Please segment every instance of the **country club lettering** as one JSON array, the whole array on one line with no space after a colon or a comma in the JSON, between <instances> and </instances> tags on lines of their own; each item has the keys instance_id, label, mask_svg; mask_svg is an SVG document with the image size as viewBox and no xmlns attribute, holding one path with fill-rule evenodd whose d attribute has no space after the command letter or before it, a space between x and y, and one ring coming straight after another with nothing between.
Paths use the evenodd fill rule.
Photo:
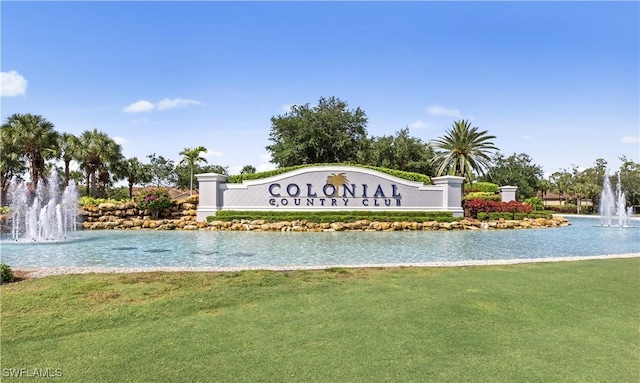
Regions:
<instances>
[{"instance_id":1,"label":"country club lettering","mask_svg":"<svg viewBox=\"0 0 640 383\"><path fill-rule=\"evenodd\" d=\"M314 188L313 184L308 183L302 187L294 182L283 186L279 183L271 183L268 188L270 196L269 203L272 206L313 206L326 207L337 206L344 207L353 206L359 204L366 207L401 206L401 195L396 184L392 184L386 190L380 183L374 189L365 184L344 184L337 187L332 184L326 184L318 189Z\"/></svg>"}]
</instances>

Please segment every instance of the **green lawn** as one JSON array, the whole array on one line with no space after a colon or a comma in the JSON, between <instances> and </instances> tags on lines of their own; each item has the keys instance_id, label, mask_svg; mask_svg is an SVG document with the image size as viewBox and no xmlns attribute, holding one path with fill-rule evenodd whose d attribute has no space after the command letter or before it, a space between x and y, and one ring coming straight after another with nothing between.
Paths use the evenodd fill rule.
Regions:
<instances>
[{"instance_id":1,"label":"green lawn","mask_svg":"<svg viewBox=\"0 0 640 383\"><path fill-rule=\"evenodd\" d=\"M380 382L636 382L640 381L640 258L461 268L332 269L323 271L208 273L158 273L58 276L1 286L1 346L2 382L39 380L8 377L26 369L22 374L62 374L54 381L77 382L238 382Z\"/></svg>"}]
</instances>

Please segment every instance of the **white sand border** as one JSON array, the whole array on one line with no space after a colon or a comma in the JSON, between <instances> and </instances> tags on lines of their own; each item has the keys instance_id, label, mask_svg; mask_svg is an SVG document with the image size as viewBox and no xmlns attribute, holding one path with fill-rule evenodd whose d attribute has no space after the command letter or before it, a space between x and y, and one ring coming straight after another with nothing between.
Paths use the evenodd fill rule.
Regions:
<instances>
[{"instance_id":1,"label":"white sand border","mask_svg":"<svg viewBox=\"0 0 640 383\"><path fill-rule=\"evenodd\" d=\"M321 270L333 268L385 268L408 267L456 267L502 265L510 265L517 264L574 261L640 257L640 253L629 253L625 254L617 254L585 256L538 258L514 259L480 260L452 261L434 262L402 263L368 264L360 264L310 265L265 266L199 267L51 267L29 268L15 268L26 273L32 278L37 278L55 275L72 274L105 273L170 272L230 272L252 270L288 271L301 270Z\"/></svg>"}]
</instances>

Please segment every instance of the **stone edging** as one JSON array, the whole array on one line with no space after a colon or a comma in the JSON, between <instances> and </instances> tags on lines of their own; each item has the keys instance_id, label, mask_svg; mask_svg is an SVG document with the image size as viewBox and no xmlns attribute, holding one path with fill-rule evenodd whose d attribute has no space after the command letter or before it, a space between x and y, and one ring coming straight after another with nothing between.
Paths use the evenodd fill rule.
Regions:
<instances>
[{"instance_id":1,"label":"stone edging","mask_svg":"<svg viewBox=\"0 0 640 383\"><path fill-rule=\"evenodd\" d=\"M85 222L84 228L89 230L112 229L136 230L143 229L168 230L195 230L226 231L289 232L364 231L430 231L498 229L521 229L570 226L567 219L563 217L553 217L552 219L536 218L538 219L508 220L503 219L486 221L464 219L460 221L450 222L427 221L423 222L383 222L363 220L352 222L315 223L303 220L274 222L270 223L264 220L242 220L201 222L166 219L162 220L140 219L128 220L120 219L104 222Z\"/></svg>"}]
</instances>

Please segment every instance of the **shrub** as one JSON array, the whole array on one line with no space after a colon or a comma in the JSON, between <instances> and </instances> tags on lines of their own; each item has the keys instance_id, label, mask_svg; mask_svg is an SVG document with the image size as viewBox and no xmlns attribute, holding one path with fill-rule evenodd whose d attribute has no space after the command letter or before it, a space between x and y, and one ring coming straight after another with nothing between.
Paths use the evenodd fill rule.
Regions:
<instances>
[{"instance_id":1,"label":"shrub","mask_svg":"<svg viewBox=\"0 0 640 383\"><path fill-rule=\"evenodd\" d=\"M547 209L552 211L556 213L572 214L576 214L577 212L577 206L575 205L557 205L553 206L546 206Z\"/></svg>"},{"instance_id":2,"label":"shrub","mask_svg":"<svg viewBox=\"0 0 640 383\"><path fill-rule=\"evenodd\" d=\"M6 214L12 209L8 206L4 206L0 207L0 214Z\"/></svg>"},{"instance_id":3,"label":"shrub","mask_svg":"<svg viewBox=\"0 0 640 383\"><path fill-rule=\"evenodd\" d=\"M5 264L0 264L0 283L9 283L15 281L15 277L11 267Z\"/></svg>"},{"instance_id":4,"label":"shrub","mask_svg":"<svg viewBox=\"0 0 640 383\"><path fill-rule=\"evenodd\" d=\"M478 218L478 213L483 212L490 213L494 212L501 213L531 213L533 209L531 205L526 204L516 201L504 202L488 201L480 199L474 199L470 200L465 200L464 205L465 217Z\"/></svg>"},{"instance_id":5,"label":"shrub","mask_svg":"<svg viewBox=\"0 0 640 383\"><path fill-rule=\"evenodd\" d=\"M162 189L157 188L149 191L143 191L138 194L137 198L137 202L138 208L144 210L148 210L153 217L156 218L161 210L164 209L169 208L173 203L170 196L166 191Z\"/></svg>"},{"instance_id":6,"label":"shrub","mask_svg":"<svg viewBox=\"0 0 640 383\"><path fill-rule=\"evenodd\" d=\"M498 193L499 186L496 184L488 182L476 182L465 185L465 193L483 192L488 193L494 194Z\"/></svg>"},{"instance_id":7,"label":"shrub","mask_svg":"<svg viewBox=\"0 0 640 383\"><path fill-rule=\"evenodd\" d=\"M515 215L514 213L506 212L490 212L492 213L488 213L491 220L498 220L501 218L507 220L513 220Z\"/></svg>"},{"instance_id":8,"label":"shrub","mask_svg":"<svg viewBox=\"0 0 640 383\"><path fill-rule=\"evenodd\" d=\"M125 199L115 199L95 198L87 196L83 196L79 198L78 202L79 206L97 206L102 203L108 202L111 203L118 204L129 201L131 200L127 198Z\"/></svg>"},{"instance_id":9,"label":"shrub","mask_svg":"<svg viewBox=\"0 0 640 383\"><path fill-rule=\"evenodd\" d=\"M543 210L544 208L542 199L536 197L532 197L524 200L524 203L528 204L532 206L534 210Z\"/></svg>"},{"instance_id":10,"label":"shrub","mask_svg":"<svg viewBox=\"0 0 640 383\"><path fill-rule=\"evenodd\" d=\"M498 194L486 192L472 192L467 194L466 194L464 198L465 200L474 199L480 199L490 201L501 201L501 196Z\"/></svg>"},{"instance_id":11,"label":"shrub","mask_svg":"<svg viewBox=\"0 0 640 383\"><path fill-rule=\"evenodd\" d=\"M378 171L403 179L420 182L428 185L431 184L431 178L425 175L419 173L403 171L379 167L355 164L343 163L337 163L335 164L322 164L300 165L282 168L264 172L235 175L229 176L227 180L230 183L241 183L247 180L253 180L267 178L302 168L315 166L346 165L370 169Z\"/></svg>"},{"instance_id":12,"label":"shrub","mask_svg":"<svg viewBox=\"0 0 640 383\"><path fill-rule=\"evenodd\" d=\"M216 220L224 221L243 220L264 220L268 222L303 220L309 222L320 223L343 222L353 222L359 220L390 222L398 221L417 222L431 221L446 222L458 221L461 218L453 217L451 212L432 212L410 211L395 212L389 211L319 211L314 212L288 211L237 211L225 210L216 213L216 216L210 216L206 218L208 222Z\"/></svg>"},{"instance_id":13,"label":"shrub","mask_svg":"<svg viewBox=\"0 0 640 383\"><path fill-rule=\"evenodd\" d=\"M528 215L529 218L540 218L551 219L553 216L553 211L546 210L543 210L539 211L535 211L529 214Z\"/></svg>"},{"instance_id":14,"label":"shrub","mask_svg":"<svg viewBox=\"0 0 640 383\"><path fill-rule=\"evenodd\" d=\"M124 201L129 200L129 191L128 187L125 186L121 187L108 189L107 194L110 200L115 200Z\"/></svg>"},{"instance_id":15,"label":"shrub","mask_svg":"<svg viewBox=\"0 0 640 383\"><path fill-rule=\"evenodd\" d=\"M103 202L107 201L106 200L102 198L95 198L87 196L83 196L79 198L78 203L81 206L96 206Z\"/></svg>"}]
</instances>

